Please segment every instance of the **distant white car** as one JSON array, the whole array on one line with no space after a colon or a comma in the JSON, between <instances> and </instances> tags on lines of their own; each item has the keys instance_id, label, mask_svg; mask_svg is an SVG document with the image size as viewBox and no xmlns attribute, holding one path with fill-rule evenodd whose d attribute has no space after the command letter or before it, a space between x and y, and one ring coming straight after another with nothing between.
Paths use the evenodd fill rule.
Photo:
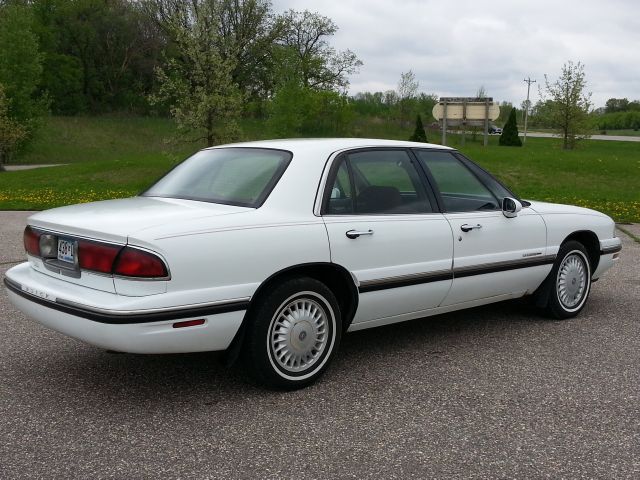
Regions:
<instances>
[{"instance_id":1,"label":"distant white car","mask_svg":"<svg viewBox=\"0 0 640 480\"><path fill-rule=\"evenodd\" d=\"M186 160L140 196L53 209L30 216L24 235L28 261L7 271L5 282L11 301L28 316L53 329L105 349L138 353L164 353L226 350L231 358L241 354L253 375L266 385L294 388L308 384L320 376L335 355L343 333L529 295L553 318L567 318L576 315L584 306L593 282L614 264L621 248L611 218L595 211L571 206L523 201L491 175L453 149L428 144L362 139L326 139L252 142L204 149Z\"/></svg>"},{"instance_id":2,"label":"distant white car","mask_svg":"<svg viewBox=\"0 0 640 480\"><path fill-rule=\"evenodd\" d=\"M488 129L488 133L491 134L502 134L503 129L494 125L489 125Z\"/></svg>"}]
</instances>

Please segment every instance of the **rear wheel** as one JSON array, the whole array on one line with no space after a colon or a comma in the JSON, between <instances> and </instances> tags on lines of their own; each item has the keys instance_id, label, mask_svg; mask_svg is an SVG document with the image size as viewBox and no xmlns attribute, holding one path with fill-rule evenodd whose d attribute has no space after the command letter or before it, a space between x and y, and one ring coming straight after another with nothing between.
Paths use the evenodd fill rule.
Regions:
<instances>
[{"instance_id":1,"label":"rear wheel","mask_svg":"<svg viewBox=\"0 0 640 480\"><path fill-rule=\"evenodd\" d=\"M546 314L557 319L564 319L576 316L583 308L589 295L591 284L591 268L587 252L584 246L576 241L569 241L561 246L554 267L545 281L543 290L540 294L546 297L543 307Z\"/></svg>"},{"instance_id":2,"label":"rear wheel","mask_svg":"<svg viewBox=\"0 0 640 480\"><path fill-rule=\"evenodd\" d=\"M335 296L327 286L315 279L304 277L286 280L261 298L250 314L246 340L243 351L245 364L249 372L258 382L268 386L291 389L303 387L315 381L326 369L339 345L342 330L340 310Z\"/></svg>"}]
</instances>

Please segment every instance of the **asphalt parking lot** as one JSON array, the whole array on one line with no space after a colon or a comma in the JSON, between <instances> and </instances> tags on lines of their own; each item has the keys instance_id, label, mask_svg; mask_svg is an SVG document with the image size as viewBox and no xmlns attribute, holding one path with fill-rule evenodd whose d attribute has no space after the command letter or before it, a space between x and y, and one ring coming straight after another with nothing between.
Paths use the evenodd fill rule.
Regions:
<instances>
[{"instance_id":1,"label":"asphalt parking lot","mask_svg":"<svg viewBox=\"0 0 640 480\"><path fill-rule=\"evenodd\" d=\"M371 478L640 478L640 245L621 232L624 247L619 264L594 285L589 303L578 319L558 322L541 319L520 302L510 302L346 335L335 363L320 382L305 390L289 393L266 391L246 383L240 370L221 367L217 354L150 356L108 353L48 330L25 317L9 304L4 288L0 288L0 478ZM27 214L0 212L0 275L23 257L21 234Z\"/></svg>"}]
</instances>

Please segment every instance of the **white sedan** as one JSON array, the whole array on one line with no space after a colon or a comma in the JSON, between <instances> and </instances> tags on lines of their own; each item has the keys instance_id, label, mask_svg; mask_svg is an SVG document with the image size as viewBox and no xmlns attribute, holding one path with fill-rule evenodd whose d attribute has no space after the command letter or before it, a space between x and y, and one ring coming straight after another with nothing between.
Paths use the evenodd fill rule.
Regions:
<instances>
[{"instance_id":1,"label":"white sedan","mask_svg":"<svg viewBox=\"0 0 640 480\"><path fill-rule=\"evenodd\" d=\"M595 211L571 206L521 200L487 172L455 150L430 144L362 139L321 139L264 141L221 146L200 151L176 167L140 196L52 209L31 216L23 235L28 261L9 270L4 281L11 301L29 316L52 329L109 350L138 353L168 353L225 350L231 360L241 355L254 378L267 385L293 389L310 383L323 373L336 353L343 333L530 295L548 316L561 319L575 316L585 305L592 283L615 263L622 245L610 217Z\"/></svg>"}]
</instances>

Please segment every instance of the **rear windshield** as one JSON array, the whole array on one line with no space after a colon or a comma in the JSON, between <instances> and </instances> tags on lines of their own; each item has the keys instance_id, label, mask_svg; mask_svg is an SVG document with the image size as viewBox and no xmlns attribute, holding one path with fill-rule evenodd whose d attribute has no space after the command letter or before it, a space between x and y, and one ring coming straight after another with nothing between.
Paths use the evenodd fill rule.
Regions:
<instances>
[{"instance_id":1,"label":"rear windshield","mask_svg":"<svg viewBox=\"0 0 640 480\"><path fill-rule=\"evenodd\" d=\"M292 156L290 152L277 150L253 148L223 148L201 151L189 158L172 170L142 195L147 196L186 199L257 208L264 202L290 162Z\"/></svg>"}]
</instances>

